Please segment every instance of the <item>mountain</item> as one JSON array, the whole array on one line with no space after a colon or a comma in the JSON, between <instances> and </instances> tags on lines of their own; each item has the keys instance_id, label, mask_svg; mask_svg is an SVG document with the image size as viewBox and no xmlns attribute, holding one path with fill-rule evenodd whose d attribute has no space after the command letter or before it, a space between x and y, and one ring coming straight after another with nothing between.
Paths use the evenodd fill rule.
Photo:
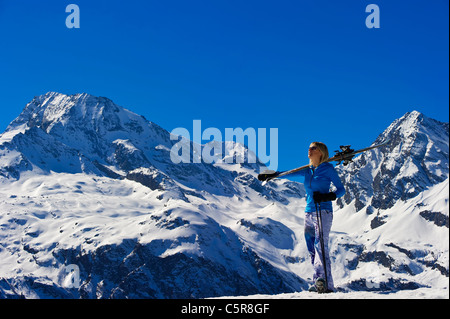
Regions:
<instances>
[{"instance_id":1,"label":"mountain","mask_svg":"<svg viewBox=\"0 0 450 319\"><path fill-rule=\"evenodd\" d=\"M449 157L449 124L440 122L429 118L417 111L413 111L396 120L375 140L374 144L390 139L390 144L377 152L368 152L364 153L346 167L340 167L340 172L344 177L347 192L339 206L348 205L354 199L357 212L363 208L371 212L381 209L391 208L399 199L404 201L414 197L428 188L448 179Z\"/></svg>"},{"instance_id":2,"label":"mountain","mask_svg":"<svg viewBox=\"0 0 450 319\"><path fill-rule=\"evenodd\" d=\"M189 163L173 163L170 152L177 142L198 153L206 147L181 138L176 138L159 126L105 98L85 94L67 95L51 92L34 98L0 136L0 298L195 298L265 294L292 293L305 290L311 282L312 269L303 236L304 187L300 184L283 178L262 186L256 177L265 167L259 163L230 164L226 159L243 151L249 156L255 156L242 145L226 142L221 144L222 156L212 163L194 163L192 153ZM373 143L391 138L391 145L359 155L350 165L336 166L347 190L346 196L335 204L335 218L331 238L334 281L342 293L364 290L383 294L400 290L433 289L433 296L448 294L448 124L429 119L417 112L411 112L391 124Z\"/></svg>"},{"instance_id":3,"label":"mountain","mask_svg":"<svg viewBox=\"0 0 450 319\"><path fill-rule=\"evenodd\" d=\"M355 275L353 270L366 271L368 277L350 281L347 286L363 290L368 284L371 288L373 279L377 286L430 287L444 286L448 295L449 255L449 213L448 200L449 160L449 124L434 120L417 111L413 111L394 121L374 142L374 146L389 139L389 144L381 148L363 153L346 166L336 166L347 193L337 201L337 222L333 225L336 232L340 230L349 236L349 249L358 254L348 262L345 271L351 270L350 277ZM383 267L374 267L375 263Z\"/></svg>"},{"instance_id":4,"label":"mountain","mask_svg":"<svg viewBox=\"0 0 450 319\"><path fill-rule=\"evenodd\" d=\"M170 133L144 118L116 105L109 99L85 94L67 95L51 92L33 99L0 137L0 199L2 229L0 253L3 257L0 275L0 285L9 295L20 294L30 297L135 298L186 298L248 293L295 291L305 287L305 281L282 266L282 256L265 258L239 232L248 233L255 226L275 236L266 240L287 248L293 245L292 232L283 232L287 227L274 219L258 217L258 211L274 203L302 202L303 188L296 183L287 181L266 187L255 178L261 164L229 164L224 159L245 148L227 141L223 146L223 159L212 164L200 163L172 163L170 149L176 142L187 143L192 150L204 147L183 139L170 140ZM77 265L82 283L78 290L64 289L63 278L68 265Z\"/></svg>"}]
</instances>

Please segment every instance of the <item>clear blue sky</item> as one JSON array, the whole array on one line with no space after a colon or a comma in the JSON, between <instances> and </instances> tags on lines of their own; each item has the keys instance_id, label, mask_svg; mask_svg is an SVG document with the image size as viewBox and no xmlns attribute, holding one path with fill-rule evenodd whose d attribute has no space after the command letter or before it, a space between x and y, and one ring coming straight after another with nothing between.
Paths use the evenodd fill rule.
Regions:
<instances>
[{"instance_id":1,"label":"clear blue sky","mask_svg":"<svg viewBox=\"0 0 450 319\"><path fill-rule=\"evenodd\" d=\"M307 164L307 147L312 140L324 141L333 152L341 144L351 144L357 148L367 146L395 119L412 110L417 110L432 118L448 122L449 92L449 4L448 0L313 0L272 1L262 0L150 0L146 1L124 0L0 0L0 133L34 96L53 91L69 94L84 92L99 96L105 96L170 131L178 126L192 130L193 119L202 119L202 128L215 127L223 131L227 128L278 128L279 138L278 169L283 170ZM68 29L65 24L66 16L65 8L72 2L80 7L80 29ZM379 5L381 29L366 28L366 6L372 3Z\"/></svg>"}]
</instances>

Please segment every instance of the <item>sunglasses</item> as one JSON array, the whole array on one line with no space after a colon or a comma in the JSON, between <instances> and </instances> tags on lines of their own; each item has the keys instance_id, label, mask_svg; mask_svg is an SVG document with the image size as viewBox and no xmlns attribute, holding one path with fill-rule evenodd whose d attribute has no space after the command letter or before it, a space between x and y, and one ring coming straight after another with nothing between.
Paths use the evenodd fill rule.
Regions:
<instances>
[{"instance_id":1,"label":"sunglasses","mask_svg":"<svg viewBox=\"0 0 450 319\"><path fill-rule=\"evenodd\" d=\"M318 149L317 148L316 146L312 146L314 147L309 147L309 150L313 151Z\"/></svg>"}]
</instances>

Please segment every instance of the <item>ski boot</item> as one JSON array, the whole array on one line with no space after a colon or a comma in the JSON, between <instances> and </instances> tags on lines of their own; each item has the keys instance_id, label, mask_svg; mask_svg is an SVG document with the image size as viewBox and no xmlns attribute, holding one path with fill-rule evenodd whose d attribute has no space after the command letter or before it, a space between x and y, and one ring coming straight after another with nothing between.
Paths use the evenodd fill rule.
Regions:
<instances>
[{"instance_id":1,"label":"ski boot","mask_svg":"<svg viewBox=\"0 0 450 319\"><path fill-rule=\"evenodd\" d=\"M333 292L332 290L328 289L325 279L321 278L318 278L315 283L314 288L315 286L315 291L316 291L320 294L325 293L329 293Z\"/></svg>"}]
</instances>

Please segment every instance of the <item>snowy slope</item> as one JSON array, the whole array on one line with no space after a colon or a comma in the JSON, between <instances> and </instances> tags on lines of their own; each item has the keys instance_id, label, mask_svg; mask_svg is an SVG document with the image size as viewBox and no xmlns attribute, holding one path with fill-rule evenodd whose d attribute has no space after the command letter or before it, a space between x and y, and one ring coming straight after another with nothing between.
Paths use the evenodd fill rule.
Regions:
<instances>
[{"instance_id":1,"label":"snowy slope","mask_svg":"<svg viewBox=\"0 0 450 319\"><path fill-rule=\"evenodd\" d=\"M302 287L302 279L273 267L255 253L245 240L252 241L251 234L247 234L254 217L256 226L259 218L267 229L272 229L276 236L268 239L278 244L286 242L286 249L292 248L294 243L289 234L284 234L277 223L265 217L263 205L256 205L245 202L237 196L226 199L204 194L205 199L192 195L186 195L187 200L172 199L164 201L158 199L161 193L129 180L113 180L109 178L80 174L53 173L49 176L26 176L26 182L19 181L10 183L1 191L2 260L1 264L2 276L16 282L15 290L28 296L26 280L50 281L62 286L61 277L66 265L75 264L81 268L83 284L80 293L82 297L141 297L197 297L262 291L294 291ZM272 263L283 263L280 256L268 252ZM51 293L59 297L72 296L73 292L60 291ZM269 248L275 250L269 243L261 243L261 249ZM277 288L283 280L288 284L281 290ZM47 292L35 293L41 297L49 297ZM276 280L276 287L272 287L271 280ZM269 200L262 200L265 204L270 205ZM244 223L243 216L249 216Z\"/></svg>"},{"instance_id":2,"label":"snowy slope","mask_svg":"<svg viewBox=\"0 0 450 319\"><path fill-rule=\"evenodd\" d=\"M448 123L444 123L431 119L416 111L412 111L395 121L375 140L374 144L390 139L389 145L377 150L364 153L346 167L339 167L345 182L347 192L340 205L348 204L355 198L355 207L358 211L364 207L370 213L379 209L386 209L392 207L399 199L406 200L414 197L429 187L448 179L449 155L449 128Z\"/></svg>"},{"instance_id":3,"label":"snowy slope","mask_svg":"<svg viewBox=\"0 0 450 319\"><path fill-rule=\"evenodd\" d=\"M449 299L449 294L447 289L421 288L411 290L396 290L387 292L385 291L339 291L332 294L323 294L311 293L307 291L292 293L288 293L272 295L261 295L261 294L246 296L227 296L225 299L242 299L245 303L245 299L284 299L288 300L307 299L409 299L407 300L416 299ZM213 299L223 299L219 297Z\"/></svg>"},{"instance_id":4,"label":"snowy slope","mask_svg":"<svg viewBox=\"0 0 450 319\"><path fill-rule=\"evenodd\" d=\"M170 160L170 148L173 144L168 132L105 99L82 94L70 96L50 92L33 100L0 138L0 171L1 247L0 285L7 295L22 294L28 297L139 298L188 298L243 293L296 291L307 286L302 278L288 270L281 254L274 255L265 251L266 247L274 251L269 243L254 245L247 233L249 228L264 222L263 228L274 232L275 236L267 236L269 241L288 243L287 251L295 245L290 233L284 234L285 226L274 220L259 216L258 212L273 203L303 202L302 196L303 188L296 183L285 181L263 188L256 178L258 164L227 164L221 161L215 164L173 164ZM70 264L78 267L82 284L79 289L66 289L64 272ZM228 142L223 156L229 156L243 147ZM38 290L29 287L36 281L42 285Z\"/></svg>"},{"instance_id":5,"label":"snowy slope","mask_svg":"<svg viewBox=\"0 0 450 319\"><path fill-rule=\"evenodd\" d=\"M335 232L341 231L350 235L354 241L352 250L359 254L358 258L349 261L349 265L345 268L348 287L368 286L377 286L406 287L410 286L437 287L448 290L448 281L449 209L448 205L449 129L448 123L444 123L428 118L417 111L413 111L396 120L375 140L374 145L387 139L391 141L388 146L364 153L347 166L339 166L338 170L343 181L347 192L343 199L338 201L340 208L336 211Z\"/></svg>"},{"instance_id":6,"label":"snowy slope","mask_svg":"<svg viewBox=\"0 0 450 319\"><path fill-rule=\"evenodd\" d=\"M259 164L228 164L222 159L213 164L199 163L174 164L170 159L170 149L175 142L167 131L105 98L81 94L69 96L53 92L35 98L0 137L0 297L57 298L195 298L229 296L262 295L283 298L303 298L313 275L303 236L304 189L301 184L283 179L263 185L255 178L262 168ZM373 151L357 158L354 163L339 170L350 195L335 205L336 212L331 237L334 279L342 296L352 298L360 291L382 297L379 293L405 296L417 292L430 297L448 297L448 123L414 120L425 116L412 111L393 123L378 139L400 132L405 136L419 136L428 143L411 142L389 147L404 150L414 149L421 161L411 162L426 171L427 178L416 176L411 164L401 166L394 179L387 167L403 156L403 152ZM388 180L400 191L381 195L370 190ZM234 143L223 143L223 158L245 148ZM190 141L183 141L193 148L202 149ZM388 204L376 204L384 195ZM364 190L357 193L357 186Z\"/></svg>"}]
</instances>

